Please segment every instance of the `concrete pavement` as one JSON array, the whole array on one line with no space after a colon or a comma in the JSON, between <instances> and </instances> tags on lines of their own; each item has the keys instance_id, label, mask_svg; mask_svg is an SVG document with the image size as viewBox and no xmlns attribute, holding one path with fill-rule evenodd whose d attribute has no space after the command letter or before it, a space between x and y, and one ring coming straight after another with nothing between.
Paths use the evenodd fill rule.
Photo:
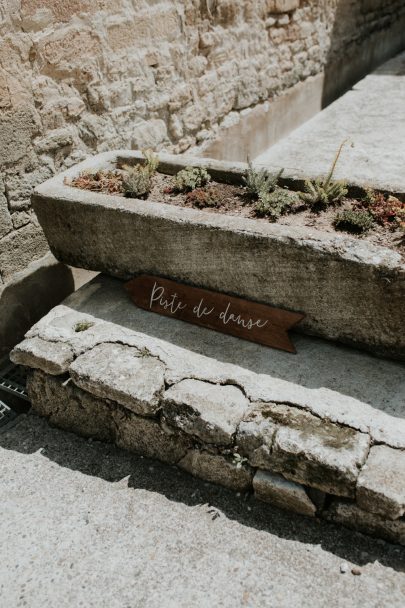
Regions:
<instances>
[{"instance_id":1,"label":"concrete pavement","mask_svg":"<svg viewBox=\"0 0 405 608\"><path fill-rule=\"evenodd\" d=\"M32 415L24 415L0 434L0 548L0 605L9 608L26 607L33 608L64 607L131 608L269 607L388 608L402 608L405 601L405 549L323 522L289 514L252 499L200 481L177 469L123 452L110 445L87 441L72 434L51 428L45 420ZM360 568L361 575L351 574L352 567Z\"/></svg>"}]
</instances>

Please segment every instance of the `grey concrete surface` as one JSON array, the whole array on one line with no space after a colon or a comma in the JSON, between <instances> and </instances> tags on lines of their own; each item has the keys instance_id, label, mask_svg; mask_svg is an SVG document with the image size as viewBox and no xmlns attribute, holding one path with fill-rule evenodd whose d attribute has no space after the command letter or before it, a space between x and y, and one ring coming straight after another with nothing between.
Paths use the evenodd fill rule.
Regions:
<instances>
[{"instance_id":1,"label":"grey concrete surface","mask_svg":"<svg viewBox=\"0 0 405 608\"><path fill-rule=\"evenodd\" d=\"M354 146L345 148L338 163L335 174L336 179L344 179L351 183L366 184L399 193L405 193L404 161L405 149L405 122L404 118L405 96L405 52L386 63L355 85L351 90L284 139L261 154L255 160L255 164L270 166L275 168L284 167L286 174L299 177L327 175L340 143L348 138Z\"/></svg>"},{"instance_id":2,"label":"grey concrete surface","mask_svg":"<svg viewBox=\"0 0 405 608\"><path fill-rule=\"evenodd\" d=\"M9 608L76 608L82 606L88 608L212 608L307 608L403 608L405 595L405 550L323 522L285 513L245 495L240 495L195 479L175 468L130 455L107 444L86 441L71 434L50 428L45 420L29 415L20 417L15 424L0 434L1 510L0 515L0 605ZM351 568L358 568L362 575L352 575Z\"/></svg>"}]
</instances>

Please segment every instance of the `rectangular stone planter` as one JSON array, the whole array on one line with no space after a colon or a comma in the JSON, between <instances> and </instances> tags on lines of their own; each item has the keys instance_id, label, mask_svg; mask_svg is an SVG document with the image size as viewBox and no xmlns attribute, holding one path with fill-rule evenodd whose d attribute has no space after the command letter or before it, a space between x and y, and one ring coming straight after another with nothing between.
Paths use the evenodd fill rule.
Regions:
<instances>
[{"instance_id":1,"label":"rectangular stone planter","mask_svg":"<svg viewBox=\"0 0 405 608\"><path fill-rule=\"evenodd\" d=\"M139 162L142 155L136 152L118 151L98 155L45 182L34 191L33 205L53 253L59 260L77 267L100 271L121 278L129 278L140 273L150 273L288 309L307 313L306 319L300 324L299 331L358 346L384 356L405 359L405 325L402 317L405 298L405 267L398 253L349 236L322 232L313 228L297 228L159 203L89 192L65 185L65 178L70 179L82 172L116 168L122 165ZM192 157L174 156L161 154L159 171L171 175L188 165L205 166L214 180L240 184L246 166ZM301 183L287 176L285 182L298 189Z\"/></svg>"}]
</instances>

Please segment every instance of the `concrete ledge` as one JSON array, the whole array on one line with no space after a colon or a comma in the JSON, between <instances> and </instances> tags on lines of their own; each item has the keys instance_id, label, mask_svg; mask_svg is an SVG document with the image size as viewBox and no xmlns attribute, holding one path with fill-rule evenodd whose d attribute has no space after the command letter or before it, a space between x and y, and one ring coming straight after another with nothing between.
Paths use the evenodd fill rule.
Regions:
<instances>
[{"instance_id":1,"label":"concrete ledge","mask_svg":"<svg viewBox=\"0 0 405 608\"><path fill-rule=\"evenodd\" d=\"M71 297L66 304L55 308L29 332L26 339L12 352L12 360L31 367L28 388L34 410L56 425L83 435L114 442L121 447L180 466L194 475L239 491L255 491L257 497L280 507L353 525L360 529L403 543L405 481L402 474L405 443L405 417L394 418L353 399L329 391L327 404L321 412L316 401L325 393L284 382L284 395L280 399L280 380L205 356L140 331L140 318L150 327L156 319L167 325L175 335L180 326L186 334L188 326L134 308L130 302L125 305L128 315L138 318L138 331L123 324L125 317L119 310L120 324L109 321L106 304L116 311L113 295L124 300L126 296L121 283L99 277ZM65 351L68 346L73 356L58 360L58 374L54 374L55 347ZM392 473L381 484L381 449ZM233 345L238 344L244 358L252 345L230 338ZM214 332L193 328L198 331L201 343ZM78 323L84 318L88 321L86 330L77 332ZM87 313L86 298L97 315ZM352 522L346 514L348 508L356 514ZM269 358L271 350L258 346ZM359 424L369 416L367 428ZM338 497L350 499L339 503ZM49 347L49 358L46 354L46 343ZM260 393L268 398L258 399Z\"/></svg>"}]
</instances>

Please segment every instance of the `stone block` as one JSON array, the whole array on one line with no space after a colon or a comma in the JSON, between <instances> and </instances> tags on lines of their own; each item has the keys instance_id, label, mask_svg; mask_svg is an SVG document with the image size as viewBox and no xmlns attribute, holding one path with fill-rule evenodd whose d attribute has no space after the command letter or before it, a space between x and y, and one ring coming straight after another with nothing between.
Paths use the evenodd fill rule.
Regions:
<instances>
[{"instance_id":1,"label":"stone block","mask_svg":"<svg viewBox=\"0 0 405 608\"><path fill-rule=\"evenodd\" d=\"M53 152L59 148L67 146L71 146L73 143L73 133L72 129L64 127L66 128L53 129L44 136L35 140L34 144L37 151L41 153Z\"/></svg>"},{"instance_id":2,"label":"stone block","mask_svg":"<svg viewBox=\"0 0 405 608\"><path fill-rule=\"evenodd\" d=\"M33 337L24 340L14 348L10 355L10 359L16 364L38 369L50 375L59 375L67 372L74 358L72 349L68 344L61 342L49 342L37 337Z\"/></svg>"},{"instance_id":3,"label":"stone block","mask_svg":"<svg viewBox=\"0 0 405 608\"><path fill-rule=\"evenodd\" d=\"M159 402L164 386L164 366L158 359L144 355L138 349L118 344L105 343L96 346L77 358L72 364L69 371L74 382L77 386L101 398L114 400L137 414L154 415L159 407Z\"/></svg>"},{"instance_id":4,"label":"stone block","mask_svg":"<svg viewBox=\"0 0 405 608\"><path fill-rule=\"evenodd\" d=\"M106 5L105 0L26 0L22 3L21 10L24 26L28 25L33 21L38 26L34 29L40 29L40 27L46 27L49 23L43 23L39 20L44 10L50 13L56 22L68 22L75 15L86 13L93 13L96 11L105 9ZM119 9L120 5L118 1L114 0L108 3L110 10Z\"/></svg>"},{"instance_id":5,"label":"stone block","mask_svg":"<svg viewBox=\"0 0 405 608\"><path fill-rule=\"evenodd\" d=\"M386 519L378 515L363 510L354 503L338 500L334 500L328 509L322 513L322 517L328 520L348 527L361 532L382 538L388 541L400 544L405 546L405 518L394 520Z\"/></svg>"},{"instance_id":6,"label":"stone block","mask_svg":"<svg viewBox=\"0 0 405 608\"><path fill-rule=\"evenodd\" d=\"M266 5L268 12L273 13L283 13L292 11L298 8L301 0L267 0Z\"/></svg>"},{"instance_id":7,"label":"stone block","mask_svg":"<svg viewBox=\"0 0 405 608\"><path fill-rule=\"evenodd\" d=\"M40 415L48 418L50 423L63 429L88 437L100 440L110 441L114 440L114 428L112 420L112 404L93 396L77 387L71 382L66 382L66 378L50 376L39 370L35 370L29 374L27 384L28 394L34 411Z\"/></svg>"},{"instance_id":8,"label":"stone block","mask_svg":"<svg viewBox=\"0 0 405 608\"><path fill-rule=\"evenodd\" d=\"M270 462L272 471L281 473L287 478L302 484L311 486L325 492L339 496L354 497L356 484L360 469L367 457L370 443L369 435L357 432L353 429L336 425L316 417L304 411L282 405L271 405L267 413L274 421L279 423L280 427L275 434Z\"/></svg>"},{"instance_id":9,"label":"stone block","mask_svg":"<svg viewBox=\"0 0 405 608\"><path fill-rule=\"evenodd\" d=\"M271 420L262 416L260 410L254 410L249 416L240 423L237 432L236 443L242 456L248 457L250 465L261 468L271 468L271 449L275 432L277 427L275 423Z\"/></svg>"},{"instance_id":10,"label":"stone block","mask_svg":"<svg viewBox=\"0 0 405 608\"><path fill-rule=\"evenodd\" d=\"M29 107L19 107L16 111L8 110L3 110L1 118L0 147L0 165L7 165L18 162L25 156L31 147L31 136L36 130L36 121L33 108Z\"/></svg>"},{"instance_id":11,"label":"stone block","mask_svg":"<svg viewBox=\"0 0 405 608\"><path fill-rule=\"evenodd\" d=\"M13 224L10 215L9 211L6 197L4 193L4 184L0 178L0 240L4 236L8 234L13 228Z\"/></svg>"},{"instance_id":12,"label":"stone block","mask_svg":"<svg viewBox=\"0 0 405 608\"><path fill-rule=\"evenodd\" d=\"M167 128L165 122L160 119L156 119L141 124L135 127L132 133L132 146L136 149L155 148L167 138Z\"/></svg>"},{"instance_id":13,"label":"stone block","mask_svg":"<svg viewBox=\"0 0 405 608\"><path fill-rule=\"evenodd\" d=\"M198 380L186 379L174 385L164 393L162 403L164 415L171 424L187 433L195 436L207 443L214 443L220 445L227 445L231 444L238 425L248 407L249 402L240 390L234 386L221 386Z\"/></svg>"},{"instance_id":14,"label":"stone block","mask_svg":"<svg viewBox=\"0 0 405 608\"><path fill-rule=\"evenodd\" d=\"M158 422L154 420L141 417L127 410L121 408L113 410L113 418L115 425L115 442L120 447L151 458L155 458L163 462L174 464L186 455L187 449L191 447L191 443L190 439L178 432L165 426L163 429Z\"/></svg>"},{"instance_id":15,"label":"stone block","mask_svg":"<svg viewBox=\"0 0 405 608\"><path fill-rule=\"evenodd\" d=\"M253 469L244 465L239 467L223 456L195 449L189 451L186 455L177 465L195 476L210 482L216 483L237 491L247 491L252 487Z\"/></svg>"},{"instance_id":16,"label":"stone block","mask_svg":"<svg viewBox=\"0 0 405 608\"><path fill-rule=\"evenodd\" d=\"M49 63L53 70L53 74L58 73L66 77L66 73L73 73L74 69L82 71L90 62L92 57L100 55L100 38L97 32L82 25L72 27L70 26L47 31L39 40L37 49L39 57Z\"/></svg>"},{"instance_id":17,"label":"stone block","mask_svg":"<svg viewBox=\"0 0 405 608\"><path fill-rule=\"evenodd\" d=\"M258 470L253 479L253 487L255 495L258 499L272 504L282 509L284 509L305 515L314 516L316 512L316 507L307 494L303 486L294 482L287 480L280 475L272 473L268 471Z\"/></svg>"},{"instance_id":18,"label":"stone block","mask_svg":"<svg viewBox=\"0 0 405 608\"><path fill-rule=\"evenodd\" d=\"M356 499L359 507L388 519L397 519L403 516L405 511L405 452L382 445L376 445L371 448L367 461L360 473L357 483Z\"/></svg>"}]
</instances>

